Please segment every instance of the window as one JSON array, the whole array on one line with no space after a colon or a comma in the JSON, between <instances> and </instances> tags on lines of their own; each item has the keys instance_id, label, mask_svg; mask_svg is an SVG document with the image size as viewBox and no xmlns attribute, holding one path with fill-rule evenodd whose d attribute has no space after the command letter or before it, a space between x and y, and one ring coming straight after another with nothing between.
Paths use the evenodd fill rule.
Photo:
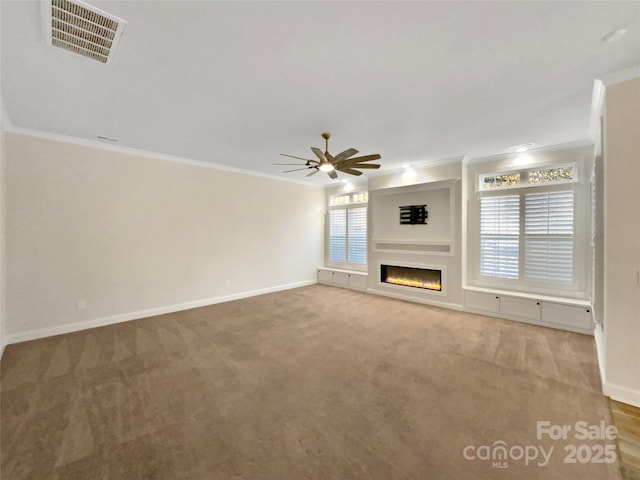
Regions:
<instances>
[{"instance_id":1,"label":"window","mask_svg":"<svg viewBox=\"0 0 640 480\"><path fill-rule=\"evenodd\" d=\"M329 211L329 262L346 262L346 236L347 214L346 209L335 209Z\"/></svg>"},{"instance_id":2,"label":"window","mask_svg":"<svg viewBox=\"0 0 640 480\"><path fill-rule=\"evenodd\" d=\"M519 278L519 211L520 199L518 195L507 195L481 198L480 245L480 275L505 278Z\"/></svg>"},{"instance_id":3,"label":"window","mask_svg":"<svg viewBox=\"0 0 640 480\"><path fill-rule=\"evenodd\" d=\"M352 208L348 210L348 219L347 223L348 227L348 243L347 247L348 257L348 263L362 265L366 265L367 259L367 207Z\"/></svg>"},{"instance_id":4,"label":"window","mask_svg":"<svg viewBox=\"0 0 640 480\"><path fill-rule=\"evenodd\" d=\"M478 189L479 221L476 228L478 241L474 283L480 285L509 288L525 291L550 293L577 291L583 288L582 268L576 260L582 258L585 248L580 242L587 238L576 225L576 201L579 191L575 163L551 167L494 174L479 175Z\"/></svg>"},{"instance_id":5,"label":"window","mask_svg":"<svg viewBox=\"0 0 640 480\"><path fill-rule=\"evenodd\" d=\"M366 268L367 260L367 209L368 193L354 193L343 195L335 195L330 198L327 229L328 233L327 263L334 266L361 269Z\"/></svg>"},{"instance_id":6,"label":"window","mask_svg":"<svg viewBox=\"0 0 640 480\"><path fill-rule=\"evenodd\" d=\"M532 279L572 283L573 279L573 248L574 240L573 236L574 204L573 191L557 191L525 194L525 276Z\"/></svg>"},{"instance_id":7,"label":"window","mask_svg":"<svg viewBox=\"0 0 640 480\"><path fill-rule=\"evenodd\" d=\"M548 168L497 174L485 174L480 176L479 181L479 186L480 190L494 190L499 189L503 190L507 189L532 186L538 184L552 184L572 182L576 181L575 170L575 164L566 164Z\"/></svg>"},{"instance_id":8,"label":"window","mask_svg":"<svg viewBox=\"0 0 640 480\"><path fill-rule=\"evenodd\" d=\"M480 275L484 276L511 279L520 279L522 271L519 264L524 263L523 278L535 281L548 281L569 284L573 283L573 255L574 245L573 230L574 198L573 190L548 192L526 193L519 195L499 195L481 198L480 207ZM524 215L521 219L521 199L524 199ZM525 238L522 256L520 252L521 238Z\"/></svg>"}]
</instances>

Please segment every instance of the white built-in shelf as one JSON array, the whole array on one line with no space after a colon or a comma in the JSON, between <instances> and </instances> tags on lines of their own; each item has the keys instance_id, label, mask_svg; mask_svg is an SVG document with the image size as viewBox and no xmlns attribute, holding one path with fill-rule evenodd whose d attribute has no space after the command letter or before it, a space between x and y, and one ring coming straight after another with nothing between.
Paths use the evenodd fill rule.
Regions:
<instances>
[{"instance_id":1,"label":"white built-in shelf","mask_svg":"<svg viewBox=\"0 0 640 480\"><path fill-rule=\"evenodd\" d=\"M589 300L576 299L501 290L465 286L465 310L528 323L593 335L594 327L592 309Z\"/></svg>"},{"instance_id":2,"label":"white built-in shelf","mask_svg":"<svg viewBox=\"0 0 640 480\"><path fill-rule=\"evenodd\" d=\"M450 239L437 239L423 240L399 239L374 238L372 250L375 252L388 253L407 253L421 255L445 255L450 256L454 255L454 240Z\"/></svg>"},{"instance_id":3,"label":"white built-in shelf","mask_svg":"<svg viewBox=\"0 0 640 480\"><path fill-rule=\"evenodd\" d=\"M339 269L328 267L320 267L317 269L318 277L318 282L320 283L350 288L363 291L366 290L367 278L369 274L365 271L359 271Z\"/></svg>"},{"instance_id":4,"label":"white built-in shelf","mask_svg":"<svg viewBox=\"0 0 640 480\"><path fill-rule=\"evenodd\" d=\"M591 307L591 302L588 300L565 297L534 294L513 291L479 287L471 286L464 286L463 290L473 291L515 297L526 299L533 299L576 306L587 307Z\"/></svg>"}]
</instances>

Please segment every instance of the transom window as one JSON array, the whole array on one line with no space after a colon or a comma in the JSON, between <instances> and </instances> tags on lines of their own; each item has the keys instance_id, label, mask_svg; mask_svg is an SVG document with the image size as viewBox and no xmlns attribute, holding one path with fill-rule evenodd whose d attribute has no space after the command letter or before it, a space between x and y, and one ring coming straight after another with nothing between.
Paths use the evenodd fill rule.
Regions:
<instances>
[{"instance_id":1,"label":"transom window","mask_svg":"<svg viewBox=\"0 0 640 480\"><path fill-rule=\"evenodd\" d=\"M545 185L572 182L577 181L575 164L566 164L540 169L534 169L495 174L488 174L480 175L479 180L479 191L525 187L537 185Z\"/></svg>"}]
</instances>

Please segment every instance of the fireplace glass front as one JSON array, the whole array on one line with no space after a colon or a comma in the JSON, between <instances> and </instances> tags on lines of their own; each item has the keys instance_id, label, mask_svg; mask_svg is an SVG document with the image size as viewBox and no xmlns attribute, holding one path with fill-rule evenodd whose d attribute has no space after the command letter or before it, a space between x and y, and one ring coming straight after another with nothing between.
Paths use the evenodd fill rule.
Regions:
<instances>
[{"instance_id":1,"label":"fireplace glass front","mask_svg":"<svg viewBox=\"0 0 640 480\"><path fill-rule=\"evenodd\" d=\"M381 282L390 284L436 291L442 291L442 274L441 270L436 270L410 267L386 265L381 265L380 273L381 275Z\"/></svg>"}]
</instances>

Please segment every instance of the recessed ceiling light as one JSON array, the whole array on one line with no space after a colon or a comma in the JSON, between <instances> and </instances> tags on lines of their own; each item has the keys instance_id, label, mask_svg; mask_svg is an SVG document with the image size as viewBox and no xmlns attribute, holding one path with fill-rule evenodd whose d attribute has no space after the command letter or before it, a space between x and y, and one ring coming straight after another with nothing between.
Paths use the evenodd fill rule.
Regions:
<instances>
[{"instance_id":1,"label":"recessed ceiling light","mask_svg":"<svg viewBox=\"0 0 640 480\"><path fill-rule=\"evenodd\" d=\"M606 43L608 43L616 41L623 37L627 32L627 30L623 28L622 28L611 32L604 36L601 40Z\"/></svg>"},{"instance_id":2,"label":"recessed ceiling light","mask_svg":"<svg viewBox=\"0 0 640 480\"><path fill-rule=\"evenodd\" d=\"M408 164L403 164L402 167L404 168L408 168L411 166Z\"/></svg>"},{"instance_id":3,"label":"recessed ceiling light","mask_svg":"<svg viewBox=\"0 0 640 480\"><path fill-rule=\"evenodd\" d=\"M514 150L518 153L522 153L525 152L531 148L534 144L535 143L524 143L526 144L522 144L514 146L509 148L510 150Z\"/></svg>"}]
</instances>

